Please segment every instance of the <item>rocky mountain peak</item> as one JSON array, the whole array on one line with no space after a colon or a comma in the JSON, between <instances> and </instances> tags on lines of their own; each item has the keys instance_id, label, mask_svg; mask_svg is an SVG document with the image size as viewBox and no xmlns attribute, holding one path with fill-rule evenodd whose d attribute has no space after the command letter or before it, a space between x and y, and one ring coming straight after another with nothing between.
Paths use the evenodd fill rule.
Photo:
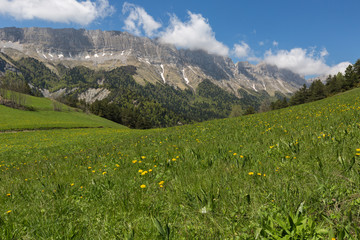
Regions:
<instances>
[{"instance_id":1,"label":"rocky mountain peak","mask_svg":"<svg viewBox=\"0 0 360 240\"><path fill-rule=\"evenodd\" d=\"M69 66L82 65L93 68L111 69L119 66L132 65L137 66L137 73L134 77L138 81L158 82L172 85L181 89L195 89L199 83L206 79L227 90L236 94L238 89L250 89L254 91L267 91L270 95L274 95L276 91L287 94L295 91L305 82L303 78L293 72L262 63L255 65L245 62L234 63L230 58L209 54L201 50L176 49L173 45L163 44L155 39L134 36L126 32L77 29L26 28L1 28L0 33L0 50L11 55L12 48L26 56L30 56L46 63L62 63Z\"/></svg>"}]
</instances>

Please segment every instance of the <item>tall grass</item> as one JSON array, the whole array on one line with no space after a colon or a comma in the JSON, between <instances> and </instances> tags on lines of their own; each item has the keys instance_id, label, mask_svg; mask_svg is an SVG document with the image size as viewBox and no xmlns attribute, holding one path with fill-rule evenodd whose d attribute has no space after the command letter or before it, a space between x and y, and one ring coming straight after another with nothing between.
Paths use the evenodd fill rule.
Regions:
<instances>
[{"instance_id":1,"label":"tall grass","mask_svg":"<svg viewBox=\"0 0 360 240\"><path fill-rule=\"evenodd\" d=\"M360 235L360 163L360 90L356 89L345 94L309 104L256 115L207 122L179 127L141 131L124 129L80 129L0 134L0 238L51 239L264 239L358 239Z\"/></svg>"}]
</instances>

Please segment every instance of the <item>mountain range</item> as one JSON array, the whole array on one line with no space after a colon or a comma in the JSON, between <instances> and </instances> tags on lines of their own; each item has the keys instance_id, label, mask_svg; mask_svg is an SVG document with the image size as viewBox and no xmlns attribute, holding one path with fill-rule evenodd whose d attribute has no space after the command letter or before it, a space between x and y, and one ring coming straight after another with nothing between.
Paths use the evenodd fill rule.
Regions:
<instances>
[{"instance_id":1,"label":"mountain range","mask_svg":"<svg viewBox=\"0 0 360 240\"><path fill-rule=\"evenodd\" d=\"M274 66L263 63L255 65L245 62L234 63L230 58L209 54L201 50L178 49L172 45L162 44L155 39L134 36L126 32L114 31L38 28L12 28L0 28L0 48L2 52L16 59L23 57L32 57L48 65L61 63L66 66L70 67L82 65L94 69L101 69L110 70L120 66L132 65L137 68L134 78L137 82L164 83L180 89L196 89L199 83L206 79L208 79L220 87L240 97L238 89L242 89L252 92L266 91L272 97L277 92L287 95L294 92L306 82L304 78L286 69L280 69Z\"/></svg>"},{"instance_id":2,"label":"mountain range","mask_svg":"<svg viewBox=\"0 0 360 240\"><path fill-rule=\"evenodd\" d=\"M81 108L130 127L138 128L161 127L238 115L246 112L265 111L269 109L271 101L289 96L306 83L304 78L288 70L263 63L255 65L245 62L234 63L232 59L200 50L177 49L175 46L161 43L156 39L135 36L126 32L114 31L38 28L2 28L0 32L0 84L7 89L57 99L72 106Z\"/></svg>"}]
</instances>

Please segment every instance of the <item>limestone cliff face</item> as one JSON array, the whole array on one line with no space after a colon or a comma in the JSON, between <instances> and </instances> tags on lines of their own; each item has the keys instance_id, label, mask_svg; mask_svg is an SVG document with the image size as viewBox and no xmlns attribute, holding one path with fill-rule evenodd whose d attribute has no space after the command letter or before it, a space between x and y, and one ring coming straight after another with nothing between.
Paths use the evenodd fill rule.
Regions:
<instances>
[{"instance_id":1,"label":"limestone cliff face","mask_svg":"<svg viewBox=\"0 0 360 240\"><path fill-rule=\"evenodd\" d=\"M235 63L229 58L208 54L204 51L178 50L174 46L159 43L156 39L137 37L125 32L113 31L38 28L2 28L0 32L0 49L11 56L14 49L18 52L45 62L60 62L68 66L81 65L93 68L111 69L115 67L126 65L133 65L137 67L137 74L134 78L141 83L145 81L165 83L181 89L191 88L195 89L199 83L205 79L209 79L216 84L236 94L238 89L243 88L255 91L266 91L272 96L276 91L284 93L292 93L305 83L305 79L292 72L262 63L255 65L245 62Z\"/></svg>"}]
</instances>

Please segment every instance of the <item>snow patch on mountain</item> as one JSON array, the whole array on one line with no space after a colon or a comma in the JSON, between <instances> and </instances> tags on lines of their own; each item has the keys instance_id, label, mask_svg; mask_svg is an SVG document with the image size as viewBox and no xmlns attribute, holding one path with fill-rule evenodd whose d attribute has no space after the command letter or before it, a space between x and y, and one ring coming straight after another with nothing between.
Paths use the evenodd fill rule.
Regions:
<instances>
[{"instance_id":1,"label":"snow patch on mountain","mask_svg":"<svg viewBox=\"0 0 360 240\"><path fill-rule=\"evenodd\" d=\"M165 84L166 82L166 80L164 76L165 70L163 64L162 64L159 66L163 69L162 70L161 76L164 82Z\"/></svg>"}]
</instances>

